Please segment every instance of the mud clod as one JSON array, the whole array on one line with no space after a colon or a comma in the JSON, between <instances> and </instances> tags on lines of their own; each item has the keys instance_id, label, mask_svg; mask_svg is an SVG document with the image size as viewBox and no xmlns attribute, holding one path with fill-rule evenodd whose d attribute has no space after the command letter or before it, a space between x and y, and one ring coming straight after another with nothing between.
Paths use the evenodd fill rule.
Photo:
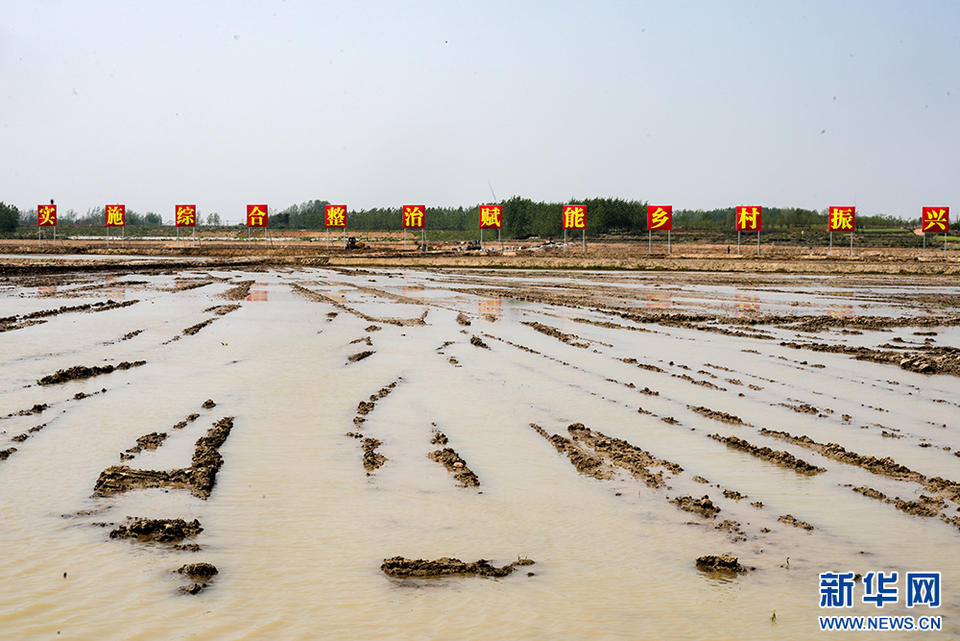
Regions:
<instances>
[{"instance_id":1,"label":"mud clod","mask_svg":"<svg viewBox=\"0 0 960 641\"><path fill-rule=\"evenodd\" d=\"M363 455L363 466L369 472L374 471L384 464L388 459L374 450L382 444L380 440L373 438L365 438L362 443Z\"/></svg>"},{"instance_id":2,"label":"mud clod","mask_svg":"<svg viewBox=\"0 0 960 641\"><path fill-rule=\"evenodd\" d=\"M137 439L137 445L125 451L126 455L120 454L122 460L129 460L144 450L157 450L169 436L165 433L160 433L154 432L149 434L142 436Z\"/></svg>"},{"instance_id":3,"label":"mud clod","mask_svg":"<svg viewBox=\"0 0 960 641\"><path fill-rule=\"evenodd\" d=\"M798 519L788 513L787 515L779 516L778 521L799 528L809 531L813 531L814 527L808 523Z\"/></svg>"},{"instance_id":4,"label":"mud clod","mask_svg":"<svg viewBox=\"0 0 960 641\"><path fill-rule=\"evenodd\" d=\"M530 565L534 562L526 558L498 568L483 559L470 563L466 563L456 558L443 557L436 560L425 560L421 559L413 560L398 556L384 560L380 570L389 576L400 578L423 578L453 575L464 575L498 577L504 577L512 573L517 566Z\"/></svg>"},{"instance_id":5,"label":"mud clod","mask_svg":"<svg viewBox=\"0 0 960 641\"><path fill-rule=\"evenodd\" d=\"M698 500L690 496L678 497L670 500L670 502L676 505L681 509L689 512L696 513L708 518L715 518L717 514L721 511L720 508L713 504L708 495L705 495Z\"/></svg>"},{"instance_id":6,"label":"mud clod","mask_svg":"<svg viewBox=\"0 0 960 641\"><path fill-rule=\"evenodd\" d=\"M208 579L218 573L218 569L213 565L208 563L200 562L198 563L186 564L177 569L177 573L188 576L193 579Z\"/></svg>"},{"instance_id":7,"label":"mud clod","mask_svg":"<svg viewBox=\"0 0 960 641\"><path fill-rule=\"evenodd\" d=\"M376 352L367 350L368 351L363 351L352 355L348 357L348 362L357 362L366 358L373 355Z\"/></svg>"},{"instance_id":8,"label":"mud clod","mask_svg":"<svg viewBox=\"0 0 960 641\"><path fill-rule=\"evenodd\" d=\"M490 349L488 345L481 339L475 335L471 337L470 342L473 345L477 347L486 349Z\"/></svg>"},{"instance_id":9,"label":"mud clod","mask_svg":"<svg viewBox=\"0 0 960 641\"><path fill-rule=\"evenodd\" d=\"M204 530L197 519L187 523L183 518L171 519L150 519L130 518L128 523L117 528L109 533L110 539L136 539L142 542L178 543L189 537L194 537Z\"/></svg>"},{"instance_id":10,"label":"mud clod","mask_svg":"<svg viewBox=\"0 0 960 641\"><path fill-rule=\"evenodd\" d=\"M738 574L750 571L740 564L738 558L732 555L725 554L723 555L708 555L700 557L696 560L696 568L705 572L713 572L734 573Z\"/></svg>"}]
</instances>

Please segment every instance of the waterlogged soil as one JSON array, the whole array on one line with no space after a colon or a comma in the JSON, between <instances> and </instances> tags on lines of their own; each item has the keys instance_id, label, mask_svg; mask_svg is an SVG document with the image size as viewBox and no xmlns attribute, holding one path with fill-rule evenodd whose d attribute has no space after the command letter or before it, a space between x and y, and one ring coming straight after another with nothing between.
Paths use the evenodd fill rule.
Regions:
<instances>
[{"instance_id":1,"label":"waterlogged soil","mask_svg":"<svg viewBox=\"0 0 960 641\"><path fill-rule=\"evenodd\" d=\"M269 261L118 266L122 288L93 270L6 272L0 291L9 306L0 339L8 369L0 399L0 480L14 502L0 538L57 551L67 538L64 528L47 526L48 514L63 514L67 530L90 536L69 555L93 574L104 555L121 554L142 568L135 587L103 581L76 593L79 636L91 637L106 600L128 616L145 609L151 619L182 607L163 600L200 603L211 586L222 593L196 629L172 620L162 635L243 636L269 618L285 637L338 626L368 637L367 619L399 622L411 634L427 639L436 625L451 639L460 623L503 610L510 626L490 622L492 637L546 638L558 630L587 639L599 619L612 628L611 638L633 638L677 630L676 638L702 638L701 630L685 634L691 613L710 619L712 638L767 639L775 609L778 635L803 639L818 613L815 585L822 571L939 570L947 583L960 581L960 562L939 553L960 542L960 436L957 432L960 293L950 276L829 275L435 269L390 265L312 265L279 255ZM9 558L9 574L43 587L43 559L26 551L23 560ZM322 615L302 609L290 618L270 619L289 603L338 603ZM17 632L40 624L20 600L9 628ZM529 581L500 580L533 561L539 562ZM78 304L50 310L49 297L76 296ZM944 602L944 621L960 620L960 606ZM52 585L29 595L31 600L55 599ZM656 626L638 631L636 612ZM324 572L302 566L323 557ZM125 593L148 595L127 604Z\"/></svg>"}]
</instances>

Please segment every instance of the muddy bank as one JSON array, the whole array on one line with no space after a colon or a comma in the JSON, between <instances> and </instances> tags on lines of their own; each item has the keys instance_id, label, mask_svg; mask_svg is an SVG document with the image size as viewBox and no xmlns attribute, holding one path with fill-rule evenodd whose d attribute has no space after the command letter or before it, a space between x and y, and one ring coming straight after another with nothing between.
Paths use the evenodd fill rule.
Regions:
<instances>
[{"instance_id":1,"label":"muddy bank","mask_svg":"<svg viewBox=\"0 0 960 641\"><path fill-rule=\"evenodd\" d=\"M435 450L427 455L430 459L444 466L451 475L465 487L480 487L480 482L476 474L468 467L466 463L454 449L447 447L440 450ZM432 444L446 444L448 441L447 437L440 431L435 431Z\"/></svg>"},{"instance_id":2,"label":"muddy bank","mask_svg":"<svg viewBox=\"0 0 960 641\"><path fill-rule=\"evenodd\" d=\"M131 460L138 454L145 450L157 450L168 437L167 433L152 432L152 433L139 437L135 446L128 449L119 455L121 460Z\"/></svg>"},{"instance_id":3,"label":"muddy bank","mask_svg":"<svg viewBox=\"0 0 960 641\"><path fill-rule=\"evenodd\" d=\"M568 426L568 432L572 435L569 439L556 434L550 435L538 425L531 423L531 427L554 445L558 452L566 454L576 469L581 473L602 480L613 479L614 467L618 467L630 473L633 477L643 481L648 487L657 488L665 486L664 470L678 475L684 470L679 465L659 458L623 440L608 436L585 427L581 422ZM661 467L665 469L655 472L651 471L650 467Z\"/></svg>"},{"instance_id":4,"label":"muddy bank","mask_svg":"<svg viewBox=\"0 0 960 641\"><path fill-rule=\"evenodd\" d=\"M920 351L896 351L822 343L801 343L793 341L783 341L778 344L787 348L817 352L845 354L859 360L898 366L905 370L923 374L932 374L960 376L960 349L951 347L928 347Z\"/></svg>"},{"instance_id":5,"label":"muddy bank","mask_svg":"<svg viewBox=\"0 0 960 641\"><path fill-rule=\"evenodd\" d=\"M749 426L750 425L738 417L721 411L711 410L705 407L687 405L687 408L692 411L711 419L730 424Z\"/></svg>"},{"instance_id":6,"label":"muddy bank","mask_svg":"<svg viewBox=\"0 0 960 641\"><path fill-rule=\"evenodd\" d=\"M452 575L504 577L512 573L517 567L533 565L534 561L527 559L522 559L501 567L495 567L486 560L482 559L471 563L466 563L456 558L443 557L436 560L425 560L421 559L413 560L398 556L384 560L380 570L389 576L400 578L425 578Z\"/></svg>"},{"instance_id":7,"label":"muddy bank","mask_svg":"<svg viewBox=\"0 0 960 641\"><path fill-rule=\"evenodd\" d=\"M171 519L152 519L128 517L128 522L111 531L109 535L110 539L135 539L141 542L154 542L166 544L181 543L184 539L196 537L203 529L197 519L187 523L183 518Z\"/></svg>"},{"instance_id":8,"label":"muddy bank","mask_svg":"<svg viewBox=\"0 0 960 641\"><path fill-rule=\"evenodd\" d=\"M51 310L42 310L21 315L16 315L4 317L0 317L0 332L10 331L45 322L48 318L67 313L90 312L99 312L117 309L137 304L140 300L134 300L117 302L112 300L75 306L64 306Z\"/></svg>"},{"instance_id":9,"label":"muddy bank","mask_svg":"<svg viewBox=\"0 0 960 641\"><path fill-rule=\"evenodd\" d=\"M78 365L65 370L62 369L51 375L46 376L38 380L38 384L44 386L58 384L72 380L88 378L110 373L119 370L124 370L145 365L146 361L141 361L131 362L124 361L115 366L111 365L87 367Z\"/></svg>"},{"instance_id":10,"label":"muddy bank","mask_svg":"<svg viewBox=\"0 0 960 641\"><path fill-rule=\"evenodd\" d=\"M591 345L575 335L561 332L555 328L533 321L535 322L521 322L522 325L526 325L543 334L555 338L568 345L579 348L587 348Z\"/></svg>"},{"instance_id":11,"label":"muddy bank","mask_svg":"<svg viewBox=\"0 0 960 641\"><path fill-rule=\"evenodd\" d=\"M712 434L708 437L726 444L729 447L748 453L756 457L794 470L802 474L813 475L825 472L825 468L819 467L797 458L785 451L775 451L768 447L758 447L733 435L724 437L718 434Z\"/></svg>"},{"instance_id":12,"label":"muddy bank","mask_svg":"<svg viewBox=\"0 0 960 641\"><path fill-rule=\"evenodd\" d=\"M125 465L117 465L106 468L96 482L93 497L103 497L121 493L131 490L165 487L190 489L194 495L205 499L209 497L215 484L216 476L223 463L223 459L218 450L225 442L233 426L233 417L224 417L196 442L191 467L164 471L133 469Z\"/></svg>"},{"instance_id":13,"label":"muddy bank","mask_svg":"<svg viewBox=\"0 0 960 641\"><path fill-rule=\"evenodd\" d=\"M250 287L254 284L255 280L245 280L239 282L234 286L220 294L220 298L236 301L245 300L250 294Z\"/></svg>"},{"instance_id":14,"label":"muddy bank","mask_svg":"<svg viewBox=\"0 0 960 641\"><path fill-rule=\"evenodd\" d=\"M912 481L923 484L926 480L924 476L902 465L898 464L890 457L879 458L862 456L856 453L848 450L836 443L823 444L817 442L805 435L798 437L783 431L779 431L762 428L759 433L778 439L786 441L817 452L823 456L844 463L860 467L875 474L889 477L898 480Z\"/></svg>"}]
</instances>

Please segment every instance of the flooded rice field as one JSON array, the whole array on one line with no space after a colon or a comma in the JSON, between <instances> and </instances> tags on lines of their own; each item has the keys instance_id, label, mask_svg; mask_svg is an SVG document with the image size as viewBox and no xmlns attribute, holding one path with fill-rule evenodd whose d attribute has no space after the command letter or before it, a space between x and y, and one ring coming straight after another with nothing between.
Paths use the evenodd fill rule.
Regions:
<instances>
[{"instance_id":1,"label":"flooded rice field","mask_svg":"<svg viewBox=\"0 0 960 641\"><path fill-rule=\"evenodd\" d=\"M285 268L244 271L198 265L194 271L25 276L0 280L0 542L0 636L27 639L313 639L715 639L820 638L820 616L841 615L934 621L942 638L960 635L960 421L960 291L954 279L650 273ZM820 608L836 596L821 573L852 576L850 608ZM939 603L908 585L907 573L940 573ZM915 632L888 632L886 638L915 638Z\"/></svg>"}]
</instances>

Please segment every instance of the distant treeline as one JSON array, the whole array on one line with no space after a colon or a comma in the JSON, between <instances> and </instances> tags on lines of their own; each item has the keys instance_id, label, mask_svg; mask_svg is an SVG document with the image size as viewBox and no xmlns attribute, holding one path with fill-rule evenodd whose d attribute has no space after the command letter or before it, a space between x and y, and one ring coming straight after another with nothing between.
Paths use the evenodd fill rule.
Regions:
<instances>
[{"instance_id":1,"label":"distant treeline","mask_svg":"<svg viewBox=\"0 0 960 641\"><path fill-rule=\"evenodd\" d=\"M103 206L88 209L85 215L81 215L73 209L58 211L57 220L58 226L89 227L105 227L105 211ZM125 211L125 222L126 226L149 227L161 227L164 223L160 214L150 212L143 214L137 212L127 207ZM20 226L28 227L37 225L37 209L33 209L25 211L16 210Z\"/></svg>"},{"instance_id":2,"label":"distant treeline","mask_svg":"<svg viewBox=\"0 0 960 641\"><path fill-rule=\"evenodd\" d=\"M530 199L515 196L503 202L503 234L505 238L558 237L563 235L561 211L564 204L587 205L587 235L612 234L640 234L646 232L647 202L609 198L575 199L565 202L537 202ZM769 231L795 229L826 230L827 207L820 211L798 208L764 207L762 213L762 228ZM431 231L462 232L465 236L478 233L479 221L478 205L454 207L432 207L427 205L424 226ZM269 216L269 228L274 229L301 229L316 230L325 228L325 200L310 200L298 205L293 205ZM735 207L707 210L674 209L673 229L677 231L696 230L734 230ZM348 211L348 229L358 231L399 231L401 227L401 207ZM13 232L19 226L32 227L37 225L36 210L23 211L0 202L0 232ZM71 209L59 212L58 221L59 226L104 227L104 207L94 207L82 215ZM919 226L919 219L907 221L884 214L869 216L858 214L856 220L857 229L868 229ZM127 208L126 221L127 226L158 227L165 224L160 215L152 212L142 214ZM221 216L216 212L203 216L198 213L198 225L222 226Z\"/></svg>"}]
</instances>

